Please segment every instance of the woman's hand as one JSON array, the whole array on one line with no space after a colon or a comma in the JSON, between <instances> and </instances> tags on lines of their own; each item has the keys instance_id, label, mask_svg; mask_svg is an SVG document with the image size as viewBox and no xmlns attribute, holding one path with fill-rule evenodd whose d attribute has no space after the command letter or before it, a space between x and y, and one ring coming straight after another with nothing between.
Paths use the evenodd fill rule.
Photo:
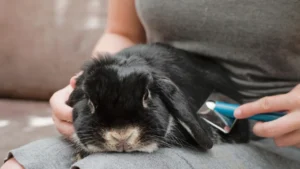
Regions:
<instances>
[{"instance_id":1,"label":"woman's hand","mask_svg":"<svg viewBox=\"0 0 300 169\"><path fill-rule=\"evenodd\" d=\"M123 49L137 44L146 42L146 36L145 31L142 25L136 12L134 0L127 1L111 0L110 2L109 0L107 24L105 32L96 45L92 53L92 57L96 57L99 55L96 53L115 53ZM50 104L53 110L52 116L56 127L60 133L64 135L69 137L74 133L74 129L72 123L72 108L65 104L75 85L75 77L72 77L69 85L53 94L50 100Z\"/></svg>"},{"instance_id":2,"label":"woman's hand","mask_svg":"<svg viewBox=\"0 0 300 169\"><path fill-rule=\"evenodd\" d=\"M256 101L242 105L235 111L235 117L240 119L245 118L261 113L273 112L284 111L288 114L280 118L273 121L267 122L257 122L253 128L253 132L257 135L261 137L274 138L275 142L277 146L295 146L300 148L300 84L286 94L277 95L273 96L265 97Z\"/></svg>"},{"instance_id":3,"label":"woman's hand","mask_svg":"<svg viewBox=\"0 0 300 169\"><path fill-rule=\"evenodd\" d=\"M78 76L73 76L70 80L70 84L64 88L54 93L50 99L50 103L52 110L52 117L55 125L58 131L63 135L67 137L70 137L74 132L74 128L72 124L72 108L67 105L66 102L68 99L71 93L75 87L75 78Z\"/></svg>"}]
</instances>

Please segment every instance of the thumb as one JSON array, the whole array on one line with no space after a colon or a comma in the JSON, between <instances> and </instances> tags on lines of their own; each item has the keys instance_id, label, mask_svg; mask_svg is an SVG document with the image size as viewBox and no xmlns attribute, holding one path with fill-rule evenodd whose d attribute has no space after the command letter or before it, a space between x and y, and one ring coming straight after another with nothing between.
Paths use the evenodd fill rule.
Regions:
<instances>
[{"instance_id":1,"label":"thumb","mask_svg":"<svg viewBox=\"0 0 300 169\"><path fill-rule=\"evenodd\" d=\"M76 78L78 77L74 76L70 79L70 84L73 89L75 88L76 84Z\"/></svg>"},{"instance_id":2,"label":"thumb","mask_svg":"<svg viewBox=\"0 0 300 169\"><path fill-rule=\"evenodd\" d=\"M84 71L80 71L80 72L75 75L76 76L71 77L70 82L71 87L74 89L76 86L76 78L80 76L83 72Z\"/></svg>"}]
</instances>

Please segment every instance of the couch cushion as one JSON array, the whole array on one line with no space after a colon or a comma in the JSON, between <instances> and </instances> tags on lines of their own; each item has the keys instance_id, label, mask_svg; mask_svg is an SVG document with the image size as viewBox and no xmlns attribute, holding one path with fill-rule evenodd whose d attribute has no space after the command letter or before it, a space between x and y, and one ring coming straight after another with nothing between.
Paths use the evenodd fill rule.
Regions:
<instances>
[{"instance_id":1,"label":"couch cushion","mask_svg":"<svg viewBox=\"0 0 300 169\"><path fill-rule=\"evenodd\" d=\"M30 101L14 100L10 100L0 99L0 136L1 140L0 149L0 156L1 160L6 156L8 151L33 141L47 137L54 136L58 136L59 134L55 128L51 116L51 110L48 102L42 101Z\"/></svg>"},{"instance_id":2,"label":"couch cushion","mask_svg":"<svg viewBox=\"0 0 300 169\"><path fill-rule=\"evenodd\" d=\"M69 82L69 78L78 71L84 60L90 57L93 48L96 42L102 33L105 25L106 13L106 0L91 0L87 1L77 0L56 0L50 1L46 0L32 1L6 0L0 1L0 38L0 97L6 97L38 99L49 99L53 92L63 87Z\"/></svg>"}]
</instances>

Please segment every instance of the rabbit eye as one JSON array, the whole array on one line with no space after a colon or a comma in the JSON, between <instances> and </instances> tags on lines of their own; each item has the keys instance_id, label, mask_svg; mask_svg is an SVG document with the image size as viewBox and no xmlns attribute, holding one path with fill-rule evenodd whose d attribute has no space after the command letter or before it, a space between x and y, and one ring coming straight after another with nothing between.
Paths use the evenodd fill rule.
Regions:
<instances>
[{"instance_id":1,"label":"rabbit eye","mask_svg":"<svg viewBox=\"0 0 300 169\"><path fill-rule=\"evenodd\" d=\"M147 103L147 99L148 101L151 97L150 91L151 90L147 89L143 97L143 107L146 108L148 107Z\"/></svg>"},{"instance_id":2,"label":"rabbit eye","mask_svg":"<svg viewBox=\"0 0 300 169\"><path fill-rule=\"evenodd\" d=\"M88 101L88 105L91 112L92 115L95 111L95 108L93 104L89 99Z\"/></svg>"}]
</instances>

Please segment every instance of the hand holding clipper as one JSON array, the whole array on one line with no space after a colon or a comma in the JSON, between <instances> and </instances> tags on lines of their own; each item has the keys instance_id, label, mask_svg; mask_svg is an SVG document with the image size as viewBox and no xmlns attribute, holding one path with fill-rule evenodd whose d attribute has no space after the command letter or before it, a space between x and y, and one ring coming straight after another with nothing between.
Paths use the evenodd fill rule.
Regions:
<instances>
[{"instance_id":1,"label":"hand holding clipper","mask_svg":"<svg viewBox=\"0 0 300 169\"><path fill-rule=\"evenodd\" d=\"M206 104L206 106L210 109L219 113L227 117L231 118L235 118L234 113L234 111L240 106L237 104L232 104L224 102L218 101L207 101ZM267 113L250 116L249 119L259 121L265 122L275 120L280 117L281 117L287 113L281 112L274 112L272 113Z\"/></svg>"},{"instance_id":2,"label":"hand holding clipper","mask_svg":"<svg viewBox=\"0 0 300 169\"><path fill-rule=\"evenodd\" d=\"M275 142L278 146L291 146L300 147L300 104L299 100L300 92L300 85L298 85L289 92L285 94L276 95L262 98L256 101L239 106L235 111L234 116L235 118L240 119L246 118L264 113L278 111L282 110L286 110L286 114L280 118L277 118L276 120L265 122L257 122L253 128L253 132L257 135L261 137L269 138L273 138Z\"/></svg>"}]
</instances>

